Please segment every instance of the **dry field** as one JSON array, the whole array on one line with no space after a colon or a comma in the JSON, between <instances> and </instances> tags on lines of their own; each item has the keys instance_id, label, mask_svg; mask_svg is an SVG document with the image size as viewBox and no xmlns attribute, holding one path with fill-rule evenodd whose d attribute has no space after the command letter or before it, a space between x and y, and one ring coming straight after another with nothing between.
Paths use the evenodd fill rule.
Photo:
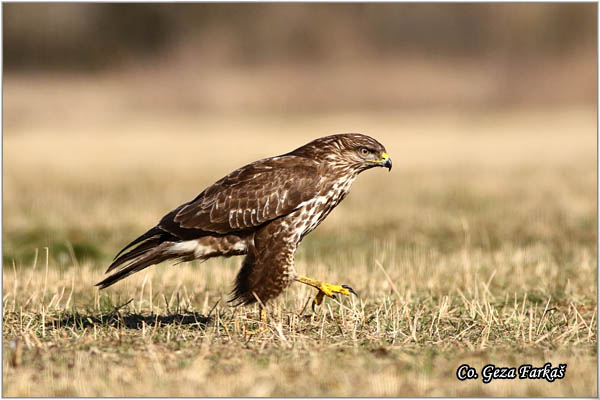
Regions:
<instances>
[{"instance_id":1,"label":"dry field","mask_svg":"<svg viewBox=\"0 0 600 400\"><path fill-rule=\"evenodd\" d=\"M19 100L17 90L9 85L5 98L3 157L3 396L597 396L596 117L594 108L451 111L418 111L309 114L154 113L116 112L94 120L89 113L73 115L60 102L41 105ZM315 137L343 131L363 131L384 142L394 162L394 169L369 171L357 180L349 197L300 245L295 268L308 276L353 286L361 298L327 299L314 315L306 305L315 290L298 284L269 306L267 331L252 336L247 331L257 326L258 308L230 308L226 301L241 258L152 267L102 292L93 287L116 252L172 208L193 197L208 184L248 161L289 151ZM528 363L539 366L568 363L566 378L550 383L544 380L457 380L456 369L465 362L480 371L485 364L513 367Z\"/></svg>"}]
</instances>

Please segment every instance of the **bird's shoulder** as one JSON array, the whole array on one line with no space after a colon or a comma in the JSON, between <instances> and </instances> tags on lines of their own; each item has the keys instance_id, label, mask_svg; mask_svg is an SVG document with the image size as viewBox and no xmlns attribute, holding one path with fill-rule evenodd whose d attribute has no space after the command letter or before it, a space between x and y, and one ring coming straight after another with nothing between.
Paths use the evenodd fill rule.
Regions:
<instances>
[{"instance_id":1,"label":"bird's shoulder","mask_svg":"<svg viewBox=\"0 0 600 400\"><path fill-rule=\"evenodd\" d=\"M265 179L277 177L283 179L291 177L298 178L313 177L319 172L320 166L316 160L292 155L283 155L260 160L244 166L232 172L205 190L205 196L220 189L224 186L229 187L241 186L254 183L261 185L268 184Z\"/></svg>"}]
</instances>

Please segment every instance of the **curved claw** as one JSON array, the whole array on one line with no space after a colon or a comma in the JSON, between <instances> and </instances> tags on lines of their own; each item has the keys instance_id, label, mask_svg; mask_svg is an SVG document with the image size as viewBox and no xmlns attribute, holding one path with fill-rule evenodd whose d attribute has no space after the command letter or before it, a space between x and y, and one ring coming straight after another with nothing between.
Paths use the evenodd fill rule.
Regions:
<instances>
[{"instance_id":1,"label":"curved claw","mask_svg":"<svg viewBox=\"0 0 600 400\"><path fill-rule=\"evenodd\" d=\"M346 295L353 294L358 297L358 294L348 285L332 285L321 282L314 281L303 277L300 281L311 285L318 289L318 293L313 300L311 307L312 311L315 312L315 307L321 304L323 301L324 296L327 296L336 300L336 301L340 301L340 298L336 294Z\"/></svg>"},{"instance_id":2,"label":"curved claw","mask_svg":"<svg viewBox=\"0 0 600 400\"><path fill-rule=\"evenodd\" d=\"M355 295L356 297L360 297L358 295L350 286L346 285L342 285L342 287L346 289L351 293Z\"/></svg>"}]
</instances>

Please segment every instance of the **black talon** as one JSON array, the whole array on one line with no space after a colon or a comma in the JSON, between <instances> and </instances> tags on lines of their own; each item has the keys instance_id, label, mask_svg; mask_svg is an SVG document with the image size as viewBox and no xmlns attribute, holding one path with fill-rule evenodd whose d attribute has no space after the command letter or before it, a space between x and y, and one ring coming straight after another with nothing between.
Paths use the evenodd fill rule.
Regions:
<instances>
[{"instance_id":1,"label":"black talon","mask_svg":"<svg viewBox=\"0 0 600 400\"><path fill-rule=\"evenodd\" d=\"M350 286L346 285L342 285L342 288L344 288L350 291L350 293L354 294L356 297L360 297L358 295Z\"/></svg>"}]
</instances>

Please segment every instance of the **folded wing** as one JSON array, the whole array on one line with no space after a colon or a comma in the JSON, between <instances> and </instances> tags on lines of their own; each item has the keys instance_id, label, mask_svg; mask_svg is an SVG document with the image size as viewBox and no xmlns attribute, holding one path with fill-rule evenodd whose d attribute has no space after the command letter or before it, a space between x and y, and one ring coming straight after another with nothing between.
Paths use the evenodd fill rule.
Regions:
<instances>
[{"instance_id":1,"label":"folded wing","mask_svg":"<svg viewBox=\"0 0 600 400\"><path fill-rule=\"evenodd\" d=\"M178 208L164 217L158 227L176 235L181 231L191 231L222 234L251 230L279 217L289 214L316 195L321 181L315 161L295 156L283 156L259 161L236 170L209 187L192 201Z\"/></svg>"}]
</instances>

